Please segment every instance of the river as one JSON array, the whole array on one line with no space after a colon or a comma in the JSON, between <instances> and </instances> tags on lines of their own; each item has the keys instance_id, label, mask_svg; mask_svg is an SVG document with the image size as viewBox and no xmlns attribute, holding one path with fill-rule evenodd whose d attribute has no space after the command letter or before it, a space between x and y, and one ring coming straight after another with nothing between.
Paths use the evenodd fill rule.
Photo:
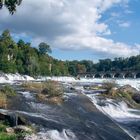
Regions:
<instances>
[{"instance_id":1,"label":"river","mask_svg":"<svg viewBox=\"0 0 140 140\"><path fill-rule=\"evenodd\" d=\"M63 104L59 105L49 104L43 104L37 101L35 97L36 93L32 93L24 90L20 88L17 84L13 83L13 85L18 93L18 97L14 98L8 110L0 110L2 112L6 111L11 112L17 113L23 117L29 122L38 128L38 133L32 136L27 139L38 140L130 140L134 139L139 140L140 138L139 133L140 135L140 114L139 110L133 110L127 107L126 103L120 102L116 102L112 100L107 100L98 98L97 94L100 94L100 91L96 90L97 91L87 91L83 89L83 86L89 84L93 84L93 82L87 83L89 82L78 82L74 83L70 81L71 82L62 82L66 89L64 96L65 100ZM72 87L76 90L71 90L70 87ZM98 82L95 80L94 84Z\"/></svg>"}]
</instances>

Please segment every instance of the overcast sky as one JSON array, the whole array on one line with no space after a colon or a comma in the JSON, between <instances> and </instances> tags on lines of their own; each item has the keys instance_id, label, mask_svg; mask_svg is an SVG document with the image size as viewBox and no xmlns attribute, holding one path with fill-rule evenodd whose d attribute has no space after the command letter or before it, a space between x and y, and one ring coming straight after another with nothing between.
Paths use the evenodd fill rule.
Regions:
<instances>
[{"instance_id":1,"label":"overcast sky","mask_svg":"<svg viewBox=\"0 0 140 140\"><path fill-rule=\"evenodd\" d=\"M0 29L1 33L4 29L10 29L15 40L21 38L26 41L30 41L34 47L37 47L40 42L44 41L48 43L52 47L53 51L53 56L59 59L65 60L67 59L71 60L76 59L80 60L83 59L88 59L96 61L103 58L126 57L139 54L140 50L140 7L140 0L23 0L23 1L20 7L18 7L17 11L13 16L9 15L8 11L6 9L0 10Z\"/></svg>"}]
</instances>

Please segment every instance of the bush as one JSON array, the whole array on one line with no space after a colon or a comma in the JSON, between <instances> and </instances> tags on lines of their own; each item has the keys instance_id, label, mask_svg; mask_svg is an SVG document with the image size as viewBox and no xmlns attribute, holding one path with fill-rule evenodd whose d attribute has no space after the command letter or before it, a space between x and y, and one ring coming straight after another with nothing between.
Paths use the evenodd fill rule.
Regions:
<instances>
[{"instance_id":1,"label":"bush","mask_svg":"<svg viewBox=\"0 0 140 140\"><path fill-rule=\"evenodd\" d=\"M106 91L107 94L109 94L112 90L113 89L116 87L117 87L117 85L115 81L105 81L105 83L104 81L102 85L103 87Z\"/></svg>"},{"instance_id":2,"label":"bush","mask_svg":"<svg viewBox=\"0 0 140 140\"><path fill-rule=\"evenodd\" d=\"M49 81L45 83L42 92L41 90L41 94L43 94L47 96L48 97L59 97L63 95L63 87L57 82L53 81Z\"/></svg>"},{"instance_id":3,"label":"bush","mask_svg":"<svg viewBox=\"0 0 140 140\"><path fill-rule=\"evenodd\" d=\"M8 96L15 96L16 94L15 90L9 85L6 85L0 89L0 92Z\"/></svg>"}]
</instances>

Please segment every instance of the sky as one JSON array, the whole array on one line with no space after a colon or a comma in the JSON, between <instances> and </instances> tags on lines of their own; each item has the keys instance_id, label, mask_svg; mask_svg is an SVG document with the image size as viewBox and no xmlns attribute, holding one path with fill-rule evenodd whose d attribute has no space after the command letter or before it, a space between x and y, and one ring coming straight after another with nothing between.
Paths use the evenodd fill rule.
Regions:
<instances>
[{"instance_id":1,"label":"sky","mask_svg":"<svg viewBox=\"0 0 140 140\"><path fill-rule=\"evenodd\" d=\"M84 59L88 60L97 61L101 59L120 57L129 57L134 55L138 55L140 51L140 0L38 0L23 0L21 5L17 8L17 12L13 15L10 15L7 9L3 8L0 12L0 33L5 29L9 29L11 31L12 35L17 42L20 39L22 39L26 42L31 42L33 47L37 47L40 42L47 42L51 47L53 51L52 56L58 59L65 60L82 60Z\"/></svg>"}]
</instances>

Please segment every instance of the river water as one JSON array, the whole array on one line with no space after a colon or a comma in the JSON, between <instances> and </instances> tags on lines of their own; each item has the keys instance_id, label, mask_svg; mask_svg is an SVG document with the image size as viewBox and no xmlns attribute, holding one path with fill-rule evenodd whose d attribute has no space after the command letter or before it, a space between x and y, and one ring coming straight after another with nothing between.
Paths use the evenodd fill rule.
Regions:
<instances>
[{"instance_id":1,"label":"river water","mask_svg":"<svg viewBox=\"0 0 140 140\"><path fill-rule=\"evenodd\" d=\"M129 140L133 139L140 140L139 133L140 135L140 114L139 110L133 110L127 107L127 105L123 102L118 102L111 100L107 99L103 99L98 98L97 94L100 94L100 91L87 91L83 89L83 86L89 84L94 84L85 82L81 83L63 82L64 87L66 88L64 96L65 100L63 104L59 105L49 104L43 104L37 101L35 97L36 93L32 93L28 91L22 89L17 85L12 84L16 89L18 93L18 96L14 98L10 105L9 110L0 110L1 112L3 111L14 112L23 117L37 128L38 134L27 137L27 140ZM70 87L76 88L74 90L70 88Z\"/></svg>"}]
</instances>

